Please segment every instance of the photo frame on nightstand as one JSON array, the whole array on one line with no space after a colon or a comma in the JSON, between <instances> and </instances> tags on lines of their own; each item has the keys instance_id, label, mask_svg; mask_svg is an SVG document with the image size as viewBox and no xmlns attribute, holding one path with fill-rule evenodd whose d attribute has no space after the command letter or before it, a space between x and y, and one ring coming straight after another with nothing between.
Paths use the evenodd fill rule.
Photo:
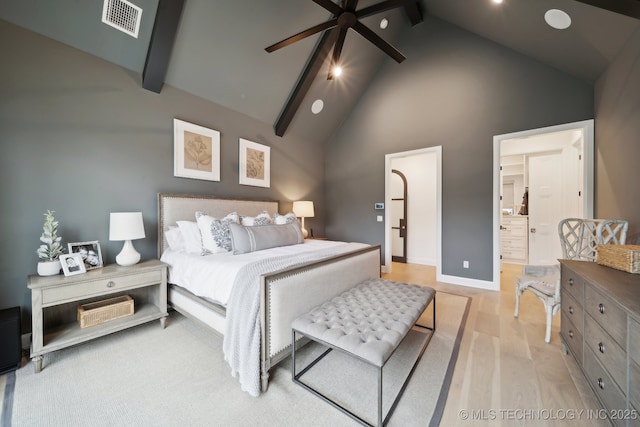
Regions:
<instances>
[{"instance_id":1,"label":"photo frame on nightstand","mask_svg":"<svg viewBox=\"0 0 640 427\"><path fill-rule=\"evenodd\" d=\"M103 261L99 241L95 240L96 241L91 241L68 243L68 254L78 253L81 255L85 268L88 271L94 269L103 267Z\"/></svg>"},{"instance_id":2,"label":"photo frame on nightstand","mask_svg":"<svg viewBox=\"0 0 640 427\"><path fill-rule=\"evenodd\" d=\"M59 257L63 271L66 276L70 276L85 273L86 269L81 255L80 253L74 253L70 254L64 254Z\"/></svg>"}]
</instances>

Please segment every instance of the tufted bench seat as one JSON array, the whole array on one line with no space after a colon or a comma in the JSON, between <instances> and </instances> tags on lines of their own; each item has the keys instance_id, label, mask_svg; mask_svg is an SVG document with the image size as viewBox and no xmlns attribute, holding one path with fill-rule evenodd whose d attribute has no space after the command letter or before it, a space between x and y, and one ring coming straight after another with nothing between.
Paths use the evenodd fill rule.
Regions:
<instances>
[{"instance_id":1,"label":"tufted bench seat","mask_svg":"<svg viewBox=\"0 0 640 427\"><path fill-rule=\"evenodd\" d=\"M385 425L418 363L435 329L435 290L431 288L380 279L368 280L326 302L294 320L292 324L292 371L293 381L301 385L358 421L367 424L364 420L328 398L301 381L300 377L329 351L336 349L378 368L378 425ZM425 341L415 362L384 421L382 415L382 370L386 362L414 325L428 331L428 337ZM295 343L299 335L328 347L330 349L296 375ZM433 319L432 328L415 324L419 318L433 300Z\"/></svg>"}]
</instances>

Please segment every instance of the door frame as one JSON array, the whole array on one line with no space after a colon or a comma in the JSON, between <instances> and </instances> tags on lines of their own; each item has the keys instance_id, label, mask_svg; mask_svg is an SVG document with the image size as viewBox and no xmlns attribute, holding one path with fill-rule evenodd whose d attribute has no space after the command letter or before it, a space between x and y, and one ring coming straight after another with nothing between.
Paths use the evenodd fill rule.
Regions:
<instances>
[{"instance_id":1,"label":"door frame","mask_svg":"<svg viewBox=\"0 0 640 427\"><path fill-rule=\"evenodd\" d=\"M436 259L436 278L440 274L442 259L442 146L435 146L425 148L388 154L385 155L385 198L384 219L385 235L384 264L381 270L386 273L390 273L392 268L390 211L391 205L391 165L392 159L406 157L428 153L434 153L436 157L436 223L436 246L437 250Z\"/></svg>"},{"instance_id":2,"label":"door frame","mask_svg":"<svg viewBox=\"0 0 640 427\"><path fill-rule=\"evenodd\" d=\"M501 216L500 203L500 155L502 141L506 140L530 137L531 136L570 130L582 130L584 143L583 150L583 210L585 218L593 218L594 212L594 139L594 119L529 130L494 136L494 195L493 224L493 290L500 290L500 273L501 269L500 250L500 220Z\"/></svg>"}]
</instances>

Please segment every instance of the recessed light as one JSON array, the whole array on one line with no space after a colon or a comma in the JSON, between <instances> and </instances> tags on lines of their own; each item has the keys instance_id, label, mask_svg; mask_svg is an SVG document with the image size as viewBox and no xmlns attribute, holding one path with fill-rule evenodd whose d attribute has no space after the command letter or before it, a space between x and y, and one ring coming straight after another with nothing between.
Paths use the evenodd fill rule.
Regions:
<instances>
[{"instance_id":1,"label":"recessed light","mask_svg":"<svg viewBox=\"0 0 640 427\"><path fill-rule=\"evenodd\" d=\"M313 114L318 114L323 110L324 104L323 100L319 99L317 99L312 103L311 110Z\"/></svg>"},{"instance_id":2,"label":"recessed light","mask_svg":"<svg viewBox=\"0 0 640 427\"><path fill-rule=\"evenodd\" d=\"M492 3L498 4L502 4L503 2L503 0L491 0L494 2Z\"/></svg>"},{"instance_id":3,"label":"recessed light","mask_svg":"<svg viewBox=\"0 0 640 427\"><path fill-rule=\"evenodd\" d=\"M338 77L342 74L343 70L342 67L338 66L335 66L332 71L332 75L336 77Z\"/></svg>"},{"instance_id":4,"label":"recessed light","mask_svg":"<svg viewBox=\"0 0 640 427\"><path fill-rule=\"evenodd\" d=\"M564 29L568 28L571 24L571 19L569 15L565 12L561 10L557 9L550 9L545 13L544 18L548 25L556 29Z\"/></svg>"},{"instance_id":5,"label":"recessed light","mask_svg":"<svg viewBox=\"0 0 640 427\"><path fill-rule=\"evenodd\" d=\"M381 22L380 20L380 25L379 25L381 29L386 29L388 26L389 22L387 18L382 18Z\"/></svg>"}]
</instances>

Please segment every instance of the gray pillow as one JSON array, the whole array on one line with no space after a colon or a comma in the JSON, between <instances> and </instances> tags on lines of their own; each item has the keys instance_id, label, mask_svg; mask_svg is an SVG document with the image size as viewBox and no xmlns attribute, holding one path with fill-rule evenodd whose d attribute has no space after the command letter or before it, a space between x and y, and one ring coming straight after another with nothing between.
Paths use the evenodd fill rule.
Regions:
<instances>
[{"instance_id":1,"label":"gray pillow","mask_svg":"<svg viewBox=\"0 0 640 427\"><path fill-rule=\"evenodd\" d=\"M228 224L231 236L231 240L234 254L242 254L280 246L286 246L305 242L300 227L296 224L273 225L251 226L247 227L237 224L232 223Z\"/></svg>"}]
</instances>

